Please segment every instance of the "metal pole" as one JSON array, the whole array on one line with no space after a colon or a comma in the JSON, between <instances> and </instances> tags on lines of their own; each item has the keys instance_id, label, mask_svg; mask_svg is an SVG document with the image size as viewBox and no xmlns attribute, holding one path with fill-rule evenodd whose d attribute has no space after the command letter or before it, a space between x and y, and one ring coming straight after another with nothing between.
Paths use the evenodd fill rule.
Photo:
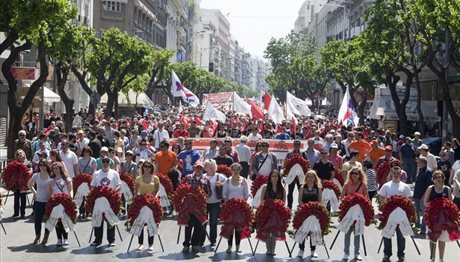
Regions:
<instances>
[{"instance_id":1,"label":"metal pole","mask_svg":"<svg viewBox=\"0 0 460 262\"><path fill-rule=\"evenodd\" d=\"M39 109L39 132L41 132L44 128L44 108L45 104L44 97L44 91L45 87L43 86L42 85L40 93L41 105ZM42 66L41 64L40 66Z\"/></svg>"},{"instance_id":2,"label":"metal pole","mask_svg":"<svg viewBox=\"0 0 460 262\"><path fill-rule=\"evenodd\" d=\"M446 29L445 36L446 40L445 45L445 53L446 51L445 58L445 63L446 67L445 74L445 79L447 86L447 90L449 87L449 63L450 57L449 52L450 52L449 48L450 44L450 35L447 27ZM447 139L447 135L448 123L447 124L448 119L448 115L446 103L447 102L443 101L443 105L442 124L442 139L444 143ZM444 97L445 99L445 95L444 93Z\"/></svg>"}]
</instances>

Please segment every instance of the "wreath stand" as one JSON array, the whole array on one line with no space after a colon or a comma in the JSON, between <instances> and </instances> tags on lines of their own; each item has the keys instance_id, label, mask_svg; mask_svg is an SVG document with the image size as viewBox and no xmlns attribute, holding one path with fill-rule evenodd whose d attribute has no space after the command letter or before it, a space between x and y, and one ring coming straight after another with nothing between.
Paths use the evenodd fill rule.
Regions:
<instances>
[{"instance_id":1,"label":"wreath stand","mask_svg":"<svg viewBox=\"0 0 460 262\"><path fill-rule=\"evenodd\" d=\"M365 234L361 235L361 239L363 244L364 254L366 256L367 256L367 252L365 240L364 235ZM332 249L341 231L339 230L336 235L330 247L328 248L331 249ZM383 242L383 239L382 240Z\"/></svg>"},{"instance_id":2,"label":"wreath stand","mask_svg":"<svg viewBox=\"0 0 460 262\"><path fill-rule=\"evenodd\" d=\"M284 242L286 247L289 254L290 259L292 256L292 252L288 245L287 240L282 241ZM253 254L254 257L257 250L258 246L258 245L260 241L261 240L257 239L256 245L252 254Z\"/></svg>"},{"instance_id":3,"label":"wreath stand","mask_svg":"<svg viewBox=\"0 0 460 262\"><path fill-rule=\"evenodd\" d=\"M330 255L329 254L328 249L325 242L324 237L322 237L322 245L324 246L326 253L328 257L328 259L330 259ZM297 243L298 242L295 242L290 252L292 254L293 251Z\"/></svg>"},{"instance_id":4,"label":"wreath stand","mask_svg":"<svg viewBox=\"0 0 460 262\"><path fill-rule=\"evenodd\" d=\"M123 239L121 235L121 233L117 224L115 224L114 227L116 228L121 241L123 241ZM88 243L91 243L91 239L93 235L94 229L94 228L93 226L90 234L89 241ZM101 222L104 223L104 221Z\"/></svg>"},{"instance_id":5,"label":"wreath stand","mask_svg":"<svg viewBox=\"0 0 460 262\"><path fill-rule=\"evenodd\" d=\"M415 240L413 236L410 236L418 254L421 255L421 253ZM377 250L377 255L380 252L382 244L383 244L384 239L383 236L379 245L378 252ZM459 245L460 248L460 245L457 240L457 242Z\"/></svg>"},{"instance_id":6,"label":"wreath stand","mask_svg":"<svg viewBox=\"0 0 460 262\"><path fill-rule=\"evenodd\" d=\"M2 228L5 235L7 235L7 233L3 224L1 220L0 221L0 225Z\"/></svg>"},{"instance_id":7,"label":"wreath stand","mask_svg":"<svg viewBox=\"0 0 460 262\"><path fill-rule=\"evenodd\" d=\"M218 243L214 251L214 254L216 254L219 247L222 239L224 237L220 236ZM248 239L251 250L251 252L253 255L253 257L255 252L252 246L252 241L251 243L250 237L246 238ZM233 238L233 235L232 236Z\"/></svg>"},{"instance_id":8,"label":"wreath stand","mask_svg":"<svg viewBox=\"0 0 460 262\"><path fill-rule=\"evenodd\" d=\"M130 251L130 249L134 236L135 235L132 235L128 246L127 253L131 252ZM161 237L158 233L158 237L162 251L163 253L164 251L164 249Z\"/></svg>"},{"instance_id":9,"label":"wreath stand","mask_svg":"<svg viewBox=\"0 0 460 262\"><path fill-rule=\"evenodd\" d=\"M75 231L74 229L73 232L79 246L80 248L81 246L81 245L78 237L76 232Z\"/></svg>"},{"instance_id":10,"label":"wreath stand","mask_svg":"<svg viewBox=\"0 0 460 262\"><path fill-rule=\"evenodd\" d=\"M205 226L207 223L203 224L202 223L202 228L206 235L207 239L211 242L210 237L207 231ZM181 233L182 226L179 226L179 229L177 239L177 244L179 244L180 237Z\"/></svg>"},{"instance_id":11,"label":"wreath stand","mask_svg":"<svg viewBox=\"0 0 460 262\"><path fill-rule=\"evenodd\" d=\"M24 193L27 193L26 196L27 205L31 206L31 204L30 200L28 196L30 192L31 191L28 191ZM9 194L11 191L12 190L8 190L6 194L6 195L4 203L6 205L9 195Z\"/></svg>"}]
</instances>

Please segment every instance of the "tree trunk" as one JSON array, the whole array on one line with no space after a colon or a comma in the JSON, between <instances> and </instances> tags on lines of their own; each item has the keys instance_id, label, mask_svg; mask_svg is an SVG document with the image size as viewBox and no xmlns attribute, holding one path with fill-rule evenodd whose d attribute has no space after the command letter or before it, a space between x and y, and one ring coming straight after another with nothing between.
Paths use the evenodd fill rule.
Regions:
<instances>
[{"instance_id":1,"label":"tree trunk","mask_svg":"<svg viewBox=\"0 0 460 262\"><path fill-rule=\"evenodd\" d=\"M70 73L68 68L62 68L62 64L58 63L56 67L56 78L58 90L58 93L65 106L66 112L65 116L64 117L65 128L66 132L70 132L72 128L73 118L74 113L73 109L74 103L74 99L69 98L69 97L65 91L65 85L67 81L69 73Z\"/></svg>"},{"instance_id":2,"label":"tree trunk","mask_svg":"<svg viewBox=\"0 0 460 262\"><path fill-rule=\"evenodd\" d=\"M117 94L116 92L108 91L107 94L107 103L105 113L106 116L113 116L113 110L115 102L117 98Z\"/></svg>"},{"instance_id":3,"label":"tree trunk","mask_svg":"<svg viewBox=\"0 0 460 262\"><path fill-rule=\"evenodd\" d=\"M118 97L118 93L115 93L116 96L115 101L115 113L114 111L115 115L115 119L118 119L119 117L119 108Z\"/></svg>"},{"instance_id":4,"label":"tree trunk","mask_svg":"<svg viewBox=\"0 0 460 262\"><path fill-rule=\"evenodd\" d=\"M416 108L419 118L417 124L417 129L421 134L422 137L426 136L425 135L425 128L424 117L423 113L421 109L421 101L422 103L421 94L421 87L420 82L419 75L417 72L415 75L416 84L417 96L417 104Z\"/></svg>"}]
</instances>

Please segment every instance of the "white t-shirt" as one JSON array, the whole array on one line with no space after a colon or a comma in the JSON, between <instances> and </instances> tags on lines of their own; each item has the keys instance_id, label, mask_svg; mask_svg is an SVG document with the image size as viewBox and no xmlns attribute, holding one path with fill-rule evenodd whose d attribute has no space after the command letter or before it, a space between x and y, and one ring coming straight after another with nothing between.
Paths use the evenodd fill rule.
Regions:
<instances>
[{"instance_id":1,"label":"white t-shirt","mask_svg":"<svg viewBox=\"0 0 460 262\"><path fill-rule=\"evenodd\" d=\"M255 135L252 133L251 132L248 136L248 140L251 141L257 141L262 139L262 135L258 133Z\"/></svg>"},{"instance_id":2,"label":"white t-shirt","mask_svg":"<svg viewBox=\"0 0 460 262\"><path fill-rule=\"evenodd\" d=\"M262 176L269 176L271 174L272 170L272 162L273 160L271 156L269 155L266 159L264 163L262 165L258 172ZM262 154L263 158L261 159L265 158L266 154Z\"/></svg>"},{"instance_id":3,"label":"white t-shirt","mask_svg":"<svg viewBox=\"0 0 460 262\"><path fill-rule=\"evenodd\" d=\"M154 146L157 150L159 147L159 143L163 141L169 139L169 133L164 129L161 131L157 130L155 130L153 135L154 141Z\"/></svg>"},{"instance_id":4,"label":"white t-shirt","mask_svg":"<svg viewBox=\"0 0 460 262\"><path fill-rule=\"evenodd\" d=\"M118 186L121 185L121 181L118 172L112 169L109 169L108 172L104 172L102 169L95 172L92 179L91 184L92 187L105 186L112 187L110 188L114 189Z\"/></svg>"},{"instance_id":5,"label":"white t-shirt","mask_svg":"<svg viewBox=\"0 0 460 262\"><path fill-rule=\"evenodd\" d=\"M395 183L391 181L389 181L383 185L378 194L385 198L396 195L400 195L408 197L412 197L412 192L410 188L407 184L403 182Z\"/></svg>"},{"instance_id":6,"label":"white t-shirt","mask_svg":"<svg viewBox=\"0 0 460 262\"><path fill-rule=\"evenodd\" d=\"M66 153L62 151L60 153L61 158L64 163L65 166L69 177L72 178L75 176L74 173L74 165L77 165L78 163L78 159L77 155L73 152L69 150L68 151L67 153Z\"/></svg>"}]
</instances>

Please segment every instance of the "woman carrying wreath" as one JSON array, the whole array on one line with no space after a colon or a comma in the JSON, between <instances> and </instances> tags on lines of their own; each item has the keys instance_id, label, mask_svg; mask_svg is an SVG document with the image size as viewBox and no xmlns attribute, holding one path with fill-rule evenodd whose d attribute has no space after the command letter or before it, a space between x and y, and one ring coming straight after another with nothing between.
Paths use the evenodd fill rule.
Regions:
<instances>
[{"instance_id":1,"label":"woman carrying wreath","mask_svg":"<svg viewBox=\"0 0 460 262\"><path fill-rule=\"evenodd\" d=\"M14 211L13 218L18 217L20 212L21 218L25 218L25 214L26 202L27 192L21 192L21 190L16 188L17 189L13 189L14 197ZM29 162L26 158L26 154L24 150L20 149L18 149L15 153L14 158L15 156L15 161L17 161L25 165L29 168L31 167L31 162Z\"/></svg>"},{"instance_id":2,"label":"woman carrying wreath","mask_svg":"<svg viewBox=\"0 0 460 262\"><path fill-rule=\"evenodd\" d=\"M29 189L33 192L35 201L34 206L34 216L35 234L36 236L32 244L36 244L40 241L41 231L42 225L41 225L45 211L45 207L49 197L50 193L49 183L50 181L50 175L51 171L46 160L40 160L39 164L40 172L34 174L29 180L27 184ZM41 244L46 244L48 240L49 234L50 233L45 227L45 233ZM36 185L36 188L33 186Z\"/></svg>"},{"instance_id":3,"label":"woman carrying wreath","mask_svg":"<svg viewBox=\"0 0 460 262\"><path fill-rule=\"evenodd\" d=\"M216 174L217 166L215 159L212 159L204 161L204 169L206 173L210 183L211 191L211 195L207 199L207 210L209 217L210 236L211 246L215 246L217 237L217 223L219 216L221 204L223 188L223 185L226 179L224 175L217 173ZM203 233L203 239L205 236Z\"/></svg>"},{"instance_id":4,"label":"woman carrying wreath","mask_svg":"<svg viewBox=\"0 0 460 262\"><path fill-rule=\"evenodd\" d=\"M439 198L445 198L451 200L452 198L451 194L451 190L448 186L444 185L445 175L441 170L438 170L433 173L432 178L434 185L429 186L424 196L424 205L427 206L433 200ZM432 262L436 261L435 260L436 252L436 242L430 241L430 258ZM445 242L438 239L439 247L439 254L440 262L443 262L444 253L445 249Z\"/></svg>"},{"instance_id":5,"label":"woman carrying wreath","mask_svg":"<svg viewBox=\"0 0 460 262\"><path fill-rule=\"evenodd\" d=\"M51 165L51 178L49 184L49 190L52 194L63 193L68 194L73 199L73 190L72 181L68 175L63 164L59 162L56 162ZM56 225L57 242L56 246L65 246L69 245L68 238L68 233L65 231L63 223L60 220Z\"/></svg>"},{"instance_id":6,"label":"woman carrying wreath","mask_svg":"<svg viewBox=\"0 0 460 262\"><path fill-rule=\"evenodd\" d=\"M226 179L223 189L223 197L225 200L232 199L242 199L247 200L249 196L249 189L247 181L244 177L240 176L240 173L242 169L241 165L238 163L233 163L230 167L232 174L232 176ZM241 237L241 229L235 229L235 231L228 240L228 247L226 251L227 253L231 253L233 240L233 235L235 236L236 252L239 252Z\"/></svg>"},{"instance_id":7,"label":"woman carrying wreath","mask_svg":"<svg viewBox=\"0 0 460 262\"><path fill-rule=\"evenodd\" d=\"M150 194L156 196L159 190L160 185L160 181L158 176L154 175L154 164L147 160L143 163L141 172L141 176L138 176L135 181L135 188L134 193L137 195L145 195ZM144 230L142 230L138 238L138 243L139 245L137 249L139 251L143 250L144 234ZM148 236L148 246L149 244L148 250L153 251L154 236Z\"/></svg>"},{"instance_id":8,"label":"woman carrying wreath","mask_svg":"<svg viewBox=\"0 0 460 262\"><path fill-rule=\"evenodd\" d=\"M93 153L92 149L87 146L82 149L81 155L78 161L76 172L77 176L83 173L89 174L92 175L95 173L97 164L96 163L96 159L92 157ZM87 197L83 197L83 200L81 205L79 208L79 216L85 218L86 218L85 199Z\"/></svg>"},{"instance_id":9,"label":"woman carrying wreath","mask_svg":"<svg viewBox=\"0 0 460 262\"><path fill-rule=\"evenodd\" d=\"M311 201L316 201L321 203L322 187L320 179L314 170L310 170L305 174L304 184L301 186L298 201L300 206ZM314 258L318 257L316 250L316 246L311 245L311 238L310 240L311 257ZM303 258L305 246L305 242L299 245L299 249L298 257Z\"/></svg>"},{"instance_id":10,"label":"woman carrying wreath","mask_svg":"<svg viewBox=\"0 0 460 262\"><path fill-rule=\"evenodd\" d=\"M277 199L285 202L286 198L286 193L285 189L280 181L282 180L281 175L278 170L274 169L270 175L270 179L268 179L267 184L263 185L261 189L262 200L273 200ZM268 255L275 255L276 242L276 238L272 233L266 241L267 252L265 253Z\"/></svg>"},{"instance_id":11,"label":"woman carrying wreath","mask_svg":"<svg viewBox=\"0 0 460 262\"><path fill-rule=\"evenodd\" d=\"M356 193L359 193L363 195L367 198L369 198L367 186L367 179L363 172L361 168L356 167L352 167L347 174L346 181L341 194L340 199L343 199L343 197ZM352 231L354 231L354 227L352 226L349 231L345 234L344 243L344 255L343 260L348 260L350 253L350 239ZM362 259L360 255L360 239L359 235L354 235L354 257L355 261L361 261Z\"/></svg>"}]
</instances>

